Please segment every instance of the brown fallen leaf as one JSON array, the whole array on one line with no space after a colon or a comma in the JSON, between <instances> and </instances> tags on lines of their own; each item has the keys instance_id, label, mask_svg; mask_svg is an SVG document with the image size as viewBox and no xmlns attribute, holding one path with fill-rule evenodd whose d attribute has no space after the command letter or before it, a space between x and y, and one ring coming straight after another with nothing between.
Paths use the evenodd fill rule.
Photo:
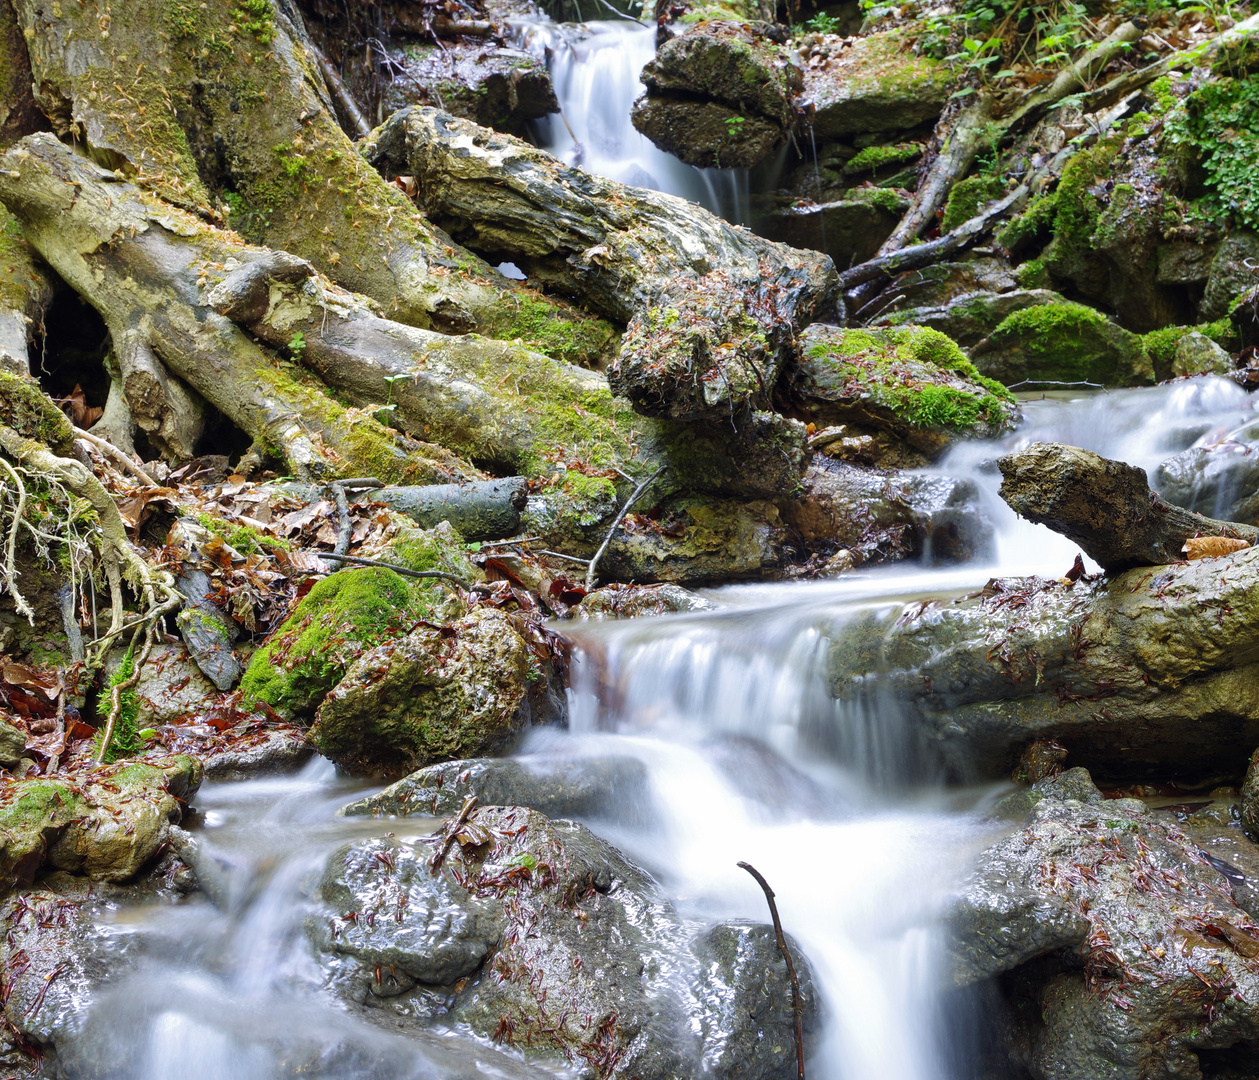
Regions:
<instances>
[{"instance_id":1,"label":"brown fallen leaf","mask_svg":"<svg viewBox=\"0 0 1259 1080\"><path fill-rule=\"evenodd\" d=\"M1244 540L1220 536L1190 537L1185 543L1182 550L1188 560L1222 556L1252 546Z\"/></svg>"}]
</instances>

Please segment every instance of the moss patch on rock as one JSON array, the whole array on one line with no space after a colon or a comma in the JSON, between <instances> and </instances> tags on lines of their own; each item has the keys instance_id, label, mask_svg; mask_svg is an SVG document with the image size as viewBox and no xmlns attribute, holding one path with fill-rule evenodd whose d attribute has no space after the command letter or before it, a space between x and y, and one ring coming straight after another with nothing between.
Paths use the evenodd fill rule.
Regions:
<instances>
[{"instance_id":1,"label":"moss patch on rock","mask_svg":"<svg viewBox=\"0 0 1259 1080\"><path fill-rule=\"evenodd\" d=\"M819 424L858 422L864 426L893 431L923 453L937 454L954 439L967 435L987 436L1009 428L1015 416L1014 399L1002 385L982 375L949 337L937 331L917 326L851 329L817 324L807 329L801 339L803 357L793 380L793 390L804 400L806 412Z\"/></svg>"},{"instance_id":2,"label":"moss patch on rock","mask_svg":"<svg viewBox=\"0 0 1259 1080\"><path fill-rule=\"evenodd\" d=\"M987 375L1010 385L1024 380L1054 382L1087 382L1108 386L1146 385L1154 381L1154 368L1140 338L1107 319L1097 310L1072 301L1020 309L1006 318L987 339L971 351L976 366Z\"/></svg>"}]
</instances>

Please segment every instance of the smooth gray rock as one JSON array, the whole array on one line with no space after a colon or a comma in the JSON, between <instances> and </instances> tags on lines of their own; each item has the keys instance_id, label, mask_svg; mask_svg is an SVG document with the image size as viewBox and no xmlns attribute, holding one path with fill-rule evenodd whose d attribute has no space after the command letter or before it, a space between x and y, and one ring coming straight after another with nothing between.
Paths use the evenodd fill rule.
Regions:
<instances>
[{"instance_id":1,"label":"smooth gray rock","mask_svg":"<svg viewBox=\"0 0 1259 1080\"><path fill-rule=\"evenodd\" d=\"M24 754L27 737L26 733L15 725L5 720L0 720L0 763L7 766L17 763Z\"/></svg>"}]
</instances>

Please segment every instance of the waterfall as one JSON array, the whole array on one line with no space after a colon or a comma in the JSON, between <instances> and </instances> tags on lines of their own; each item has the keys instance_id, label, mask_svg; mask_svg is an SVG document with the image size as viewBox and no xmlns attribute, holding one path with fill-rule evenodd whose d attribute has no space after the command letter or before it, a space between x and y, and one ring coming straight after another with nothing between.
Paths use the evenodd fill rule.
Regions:
<instances>
[{"instance_id":1,"label":"waterfall","mask_svg":"<svg viewBox=\"0 0 1259 1080\"><path fill-rule=\"evenodd\" d=\"M630 119L632 103L644 91L638 75L655 54L655 27L623 20L575 25L535 21L513 23L514 43L547 61L561 112L536 123L537 144L572 165L625 184L653 189L692 200L733 222L747 222L749 215L747 170L696 169L657 148L634 128Z\"/></svg>"}]
</instances>

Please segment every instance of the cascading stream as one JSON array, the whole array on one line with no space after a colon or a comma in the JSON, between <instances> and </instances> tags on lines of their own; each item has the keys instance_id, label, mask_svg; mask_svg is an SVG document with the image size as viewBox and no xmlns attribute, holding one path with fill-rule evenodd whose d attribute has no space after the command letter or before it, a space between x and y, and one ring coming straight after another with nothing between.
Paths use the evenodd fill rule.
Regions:
<instances>
[{"instance_id":1,"label":"cascading stream","mask_svg":"<svg viewBox=\"0 0 1259 1080\"><path fill-rule=\"evenodd\" d=\"M658 149L634 128L630 119L631 106L643 89L638 75L655 54L655 27L622 20L575 25L536 21L512 23L516 44L547 61L562 113L537 121L536 138L538 145L573 165L621 183L653 189L689 199L735 223L749 220L747 170L697 169Z\"/></svg>"},{"instance_id":2,"label":"cascading stream","mask_svg":"<svg viewBox=\"0 0 1259 1080\"><path fill-rule=\"evenodd\" d=\"M1022 428L1003 441L962 443L940 464L943 471L975 479L994 528L994 560L944 571L902 564L813 583L730 586L710 593L723 607L712 613L598 624L565 624L576 647L570 729L534 729L520 758L631 755L646 764L651 806L626 808L590 825L655 875L683 914L705 920L768 918L760 888L734 864L747 859L775 888L785 927L800 942L823 992L827 1017L808 1073L813 1080L969 1080L980 1072L967 1031L984 1025L944 991L939 917L972 858L1002 828L982 813L1002 788L949 789L936 780L892 702L874 685L858 700L833 700L828 692L827 659L853 618L871 610L893 613L908 600L971 589L995 573L1059 575L1075 556L1071 545L1042 528L1017 522L996 496L995 456L1036 439L1074 442L1148 468L1197 442L1217 442L1255 420L1256 400L1225 380L1208 377L1148 389L1028 403ZM438 822L425 818L379 821L333 817L359 790L319 762L297 777L208 786L197 799L203 823L197 835L225 872L227 909L216 912L204 901L119 912L110 933L148 941L139 971L98 997L86 1016L124 1066L109 1075L146 1080L177 1074L192 1080L262 1080L297 1072L326 1080L560 1075L454 1031L416 1040L369 1024L329 1002L303 930L306 920L330 917L313 899L313 882L331 851L346 841L391 831L402 838L432 831Z\"/></svg>"}]
</instances>

